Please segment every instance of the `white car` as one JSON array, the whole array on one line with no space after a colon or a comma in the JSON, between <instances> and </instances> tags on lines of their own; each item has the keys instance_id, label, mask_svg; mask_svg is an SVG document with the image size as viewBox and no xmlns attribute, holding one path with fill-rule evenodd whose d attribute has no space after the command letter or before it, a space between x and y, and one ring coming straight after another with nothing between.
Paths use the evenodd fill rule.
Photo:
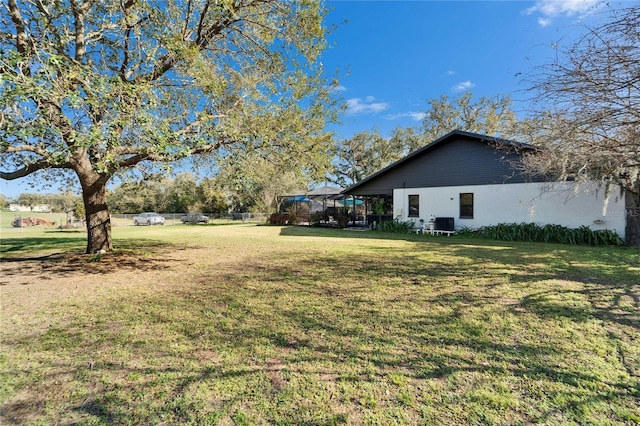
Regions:
<instances>
[{"instance_id":1,"label":"white car","mask_svg":"<svg viewBox=\"0 0 640 426\"><path fill-rule=\"evenodd\" d=\"M164 217L156 213L150 212L145 212L133 217L133 221L136 226L145 224L148 225L163 225L165 221Z\"/></svg>"}]
</instances>

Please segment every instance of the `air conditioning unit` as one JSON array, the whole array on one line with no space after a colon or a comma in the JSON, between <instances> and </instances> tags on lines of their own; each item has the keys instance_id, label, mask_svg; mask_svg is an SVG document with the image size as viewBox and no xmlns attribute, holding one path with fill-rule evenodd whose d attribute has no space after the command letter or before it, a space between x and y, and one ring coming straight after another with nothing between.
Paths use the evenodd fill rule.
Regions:
<instances>
[{"instance_id":1,"label":"air conditioning unit","mask_svg":"<svg viewBox=\"0 0 640 426\"><path fill-rule=\"evenodd\" d=\"M454 223L454 218L450 217L436 217L435 220L435 230L453 231L455 230Z\"/></svg>"}]
</instances>

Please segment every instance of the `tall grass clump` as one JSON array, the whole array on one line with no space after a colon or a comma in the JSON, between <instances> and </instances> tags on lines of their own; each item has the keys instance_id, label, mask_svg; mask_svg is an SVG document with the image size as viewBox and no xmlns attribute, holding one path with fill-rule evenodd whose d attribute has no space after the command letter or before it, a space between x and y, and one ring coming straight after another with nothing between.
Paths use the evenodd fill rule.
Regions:
<instances>
[{"instance_id":1,"label":"tall grass clump","mask_svg":"<svg viewBox=\"0 0 640 426\"><path fill-rule=\"evenodd\" d=\"M383 221L377 226L377 230L382 232L397 233L405 234L410 232L414 225L414 222L410 221L411 222L405 222L395 219L391 221Z\"/></svg>"},{"instance_id":2,"label":"tall grass clump","mask_svg":"<svg viewBox=\"0 0 640 426\"><path fill-rule=\"evenodd\" d=\"M486 238L498 240L555 243L575 245L603 246L612 245L623 245L624 241L613 231L609 230L593 230L588 227L583 225L578 228L569 228L561 225L549 224L543 226L539 226L534 223L523 223L518 224L516 223L506 223L490 226L486 226L481 229L480 235Z\"/></svg>"}]
</instances>

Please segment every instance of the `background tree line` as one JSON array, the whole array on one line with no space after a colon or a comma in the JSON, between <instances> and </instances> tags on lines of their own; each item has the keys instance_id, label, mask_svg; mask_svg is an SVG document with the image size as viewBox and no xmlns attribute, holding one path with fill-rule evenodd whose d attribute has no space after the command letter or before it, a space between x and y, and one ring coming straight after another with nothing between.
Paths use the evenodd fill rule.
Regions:
<instances>
[{"instance_id":1,"label":"background tree line","mask_svg":"<svg viewBox=\"0 0 640 426\"><path fill-rule=\"evenodd\" d=\"M143 211L153 211L165 213L203 212L212 213L226 213L230 207L227 195L220 189L215 178L206 178L198 182L191 173L183 173L178 175L173 179L167 179L136 182L125 182L111 191L108 198L109 210L114 213L137 213Z\"/></svg>"},{"instance_id":2,"label":"background tree line","mask_svg":"<svg viewBox=\"0 0 640 426\"><path fill-rule=\"evenodd\" d=\"M112 213L138 213L144 211L154 211L166 213L179 213L200 211L210 213L226 213L230 208L229 197L219 188L216 178L206 178L198 182L191 173L182 173L172 179L152 180L132 182L126 182L108 191L108 198L109 208ZM82 197L70 191L62 193L22 193L14 198L0 197L1 208L8 208L10 203L20 204L31 209L39 205L46 205L52 213L73 213L77 217L83 220L84 216Z\"/></svg>"},{"instance_id":3,"label":"background tree line","mask_svg":"<svg viewBox=\"0 0 640 426\"><path fill-rule=\"evenodd\" d=\"M8 2L10 15L0 20L2 54L0 66L6 78L1 95L0 153L5 167L15 166L13 171L0 173L0 178L14 179L40 172L76 174L83 191L89 234L87 252L111 248L108 211L149 210L184 212L193 209L215 212L222 209L274 211L278 206L278 195L300 193L325 180L347 187L454 129L531 143L542 148L523 165L525 170L580 182L598 182L610 194L615 188L625 194L629 211L626 234L629 243L640 247L640 31L640 5L605 11L597 27L587 27L573 45L559 50L554 61L533 70L526 78L534 104L526 119L515 114L509 94L474 100L472 93L429 99L421 126L394 129L390 137L382 137L375 128L334 143L324 124L334 120L338 109L316 60L326 45L321 24L325 11L321 3L278 2L237 6L224 4L217 8L192 11L184 1L174 0L160 13L151 14L148 2L127 2L124 10L70 7L64 2L54 4L56 13L67 18L59 28L48 25L52 10ZM172 180L121 184L106 198L106 185L112 177L130 172L157 173L153 165L208 154L213 155L217 172L200 182L183 174ZM154 32L180 15L189 24L198 12L200 25L172 38ZM83 38L84 22L109 35L115 25L122 27L123 42L100 45L110 37ZM236 38L238 25L254 25L255 16L265 17L275 15L260 25L259 39ZM87 54L87 40L93 43L121 66L117 71ZM127 40L131 17L137 13L146 18L135 24L141 33L135 55ZM240 76L234 71L249 62L262 65L251 74ZM225 56L215 69L218 50L248 53ZM42 37L33 37L28 23L43 26ZM62 43L58 30L77 34L74 40ZM190 85L172 84L176 77L188 79ZM37 74L24 64L38 62ZM301 72L282 73L299 67L286 65L303 65ZM284 49L272 50L276 37ZM176 40L177 45L165 45L165 40ZM186 116L183 111L200 111Z\"/></svg>"},{"instance_id":4,"label":"background tree line","mask_svg":"<svg viewBox=\"0 0 640 426\"><path fill-rule=\"evenodd\" d=\"M459 130L499 137L522 139L523 135L531 134L530 129L536 128L537 119L519 119L513 109L512 101L510 95L499 95L493 98L483 97L475 101L472 92L467 92L452 98L446 95L436 98L427 100L425 113L421 125L407 128L396 127L389 138L382 137L377 129L359 132L350 138L337 142L334 151L334 168L328 179L341 186L349 186L361 180L431 142L454 130Z\"/></svg>"}]
</instances>

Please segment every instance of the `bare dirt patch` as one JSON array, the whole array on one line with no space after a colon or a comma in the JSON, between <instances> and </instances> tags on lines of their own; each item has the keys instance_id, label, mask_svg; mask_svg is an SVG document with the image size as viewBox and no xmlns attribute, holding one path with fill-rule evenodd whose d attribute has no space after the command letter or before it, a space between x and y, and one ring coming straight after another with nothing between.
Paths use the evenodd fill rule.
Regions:
<instances>
[{"instance_id":1,"label":"bare dirt patch","mask_svg":"<svg viewBox=\"0 0 640 426\"><path fill-rule=\"evenodd\" d=\"M54 279L58 277L67 277L80 274L84 275L89 274L93 275L102 274L110 275L124 272L163 269L170 267L177 261L181 260L179 256L175 256L176 251L166 251L150 254L138 254L134 252L116 252L103 255L94 255L59 253L55 253L42 256L3 259L1 263L3 272L0 285L12 284L18 281L24 284L36 281Z\"/></svg>"}]
</instances>

